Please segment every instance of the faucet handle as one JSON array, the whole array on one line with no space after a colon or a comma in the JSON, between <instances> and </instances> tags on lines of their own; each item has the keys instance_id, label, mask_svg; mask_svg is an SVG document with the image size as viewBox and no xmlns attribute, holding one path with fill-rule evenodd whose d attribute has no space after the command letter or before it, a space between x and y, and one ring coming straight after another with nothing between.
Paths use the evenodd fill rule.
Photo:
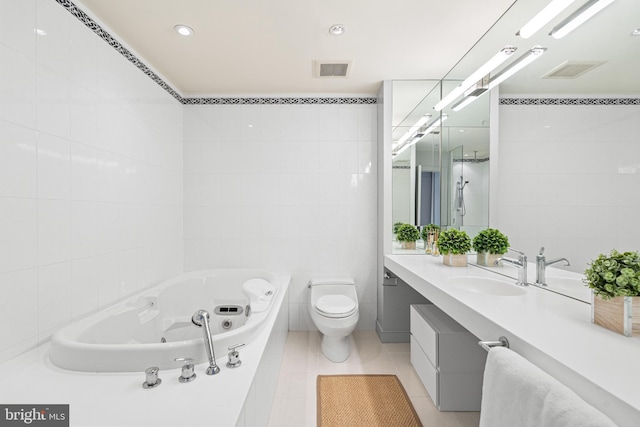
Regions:
<instances>
[{"instance_id":1,"label":"faucet handle","mask_svg":"<svg viewBox=\"0 0 640 427\"><path fill-rule=\"evenodd\" d=\"M176 358L173 360L180 362L185 362L182 368L181 374L177 381L184 383L192 381L197 377L194 371L194 359L190 358Z\"/></svg>"},{"instance_id":2,"label":"faucet handle","mask_svg":"<svg viewBox=\"0 0 640 427\"><path fill-rule=\"evenodd\" d=\"M539 256L542 256L545 249L544 247L541 247L539 251Z\"/></svg>"},{"instance_id":3,"label":"faucet handle","mask_svg":"<svg viewBox=\"0 0 640 427\"><path fill-rule=\"evenodd\" d=\"M239 358L239 351L236 349L245 345L244 343L240 343L242 344L238 344L231 346L227 347L230 351L228 355L228 361L226 365L227 367L231 368L235 368L241 365L241 361Z\"/></svg>"},{"instance_id":4,"label":"faucet handle","mask_svg":"<svg viewBox=\"0 0 640 427\"><path fill-rule=\"evenodd\" d=\"M145 370L146 379L144 383L142 384L143 388L148 389L153 388L161 384L162 380L159 377L159 367L150 367Z\"/></svg>"}]
</instances>

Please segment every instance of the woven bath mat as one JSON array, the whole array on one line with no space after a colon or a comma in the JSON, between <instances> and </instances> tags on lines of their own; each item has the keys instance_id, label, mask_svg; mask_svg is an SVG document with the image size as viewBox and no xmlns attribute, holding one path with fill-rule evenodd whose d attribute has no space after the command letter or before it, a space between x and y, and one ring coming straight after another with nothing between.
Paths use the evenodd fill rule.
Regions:
<instances>
[{"instance_id":1,"label":"woven bath mat","mask_svg":"<svg viewBox=\"0 0 640 427\"><path fill-rule=\"evenodd\" d=\"M318 375L317 380L317 405L318 427L412 427L423 427L399 379L394 375Z\"/></svg>"}]
</instances>

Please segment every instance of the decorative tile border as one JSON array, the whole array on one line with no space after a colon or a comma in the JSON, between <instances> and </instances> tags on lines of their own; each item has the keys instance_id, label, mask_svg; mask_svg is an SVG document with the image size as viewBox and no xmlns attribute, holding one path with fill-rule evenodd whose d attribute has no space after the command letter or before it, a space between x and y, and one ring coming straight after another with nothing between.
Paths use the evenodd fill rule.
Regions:
<instances>
[{"instance_id":1,"label":"decorative tile border","mask_svg":"<svg viewBox=\"0 0 640 427\"><path fill-rule=\"evenodd\" d=\"M499 104L504 105L582 105L640 105L640 98L500 98Z\"/></svg>"},{"instance_id":2,"label":"decorative tile border","mask_svg":"<svg viewBox=\"0 0 640 427\"><path fill-rule=\"evenodd\" d=\"M187 98L183 97L130 51L79 8L71 0L55 0L59 4L107 43L161 87L180 103L186 105L255 105L310 104L377 104L377 97L315 97L311 98L297 97L284 97L234 98Z\"/></svg>"},{"instance_id":3,"label":"decorative tile border","mask_svg":"<svg viewBox=\"0 0 640 427\"><path fill-rule=\"evenodd\" d=\"M223 98L184 98L182 104L193 105L260 105L277 104L281 105L296 104L376 104L378 99L371 97L315 97L311 98L301 97L267 97L245 98Z\"/></svg>"}]
</instances>

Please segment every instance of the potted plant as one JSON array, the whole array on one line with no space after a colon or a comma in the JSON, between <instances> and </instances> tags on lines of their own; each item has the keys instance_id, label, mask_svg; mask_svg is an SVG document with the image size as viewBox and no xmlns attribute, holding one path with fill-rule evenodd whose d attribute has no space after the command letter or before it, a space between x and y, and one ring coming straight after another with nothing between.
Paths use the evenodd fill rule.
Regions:
<instances>
[{"instance_id":1,"label":"potted plant","mask_svg":"<svg viewBox=\"0 0 640 427\"><path fill-rule=\"evenodd\" d=\"M467 252L469 252L471 248L471 240L467 233L454 228L450 228L441 232L436 245L443 256L443 264L451 266L461 266L463 267L467 265Z\"/></svg>"},{"instance_id":2,"label":"potted plant","mask_svg":"<svg viewBox=\"0 0 640 427\"><path fill-rule=\"evenodd\" d=\"M393 231L394 240L397 240L397 235L399 227L403 225L405 223L401 222L397 222L393 224Z\"/></svg>"},{"instance_id":3,"label":"potted plant","mask_svg":"<svg viewBox=\"0 0 640 427\"><path fill-rule=\"evenodd\" d=\"M621 253L613 249L608 256L601 254L589 263L589 268L584 272L585 277L584 281L588 287L592 289L593 296L592 305L592 322L626 336L640 335L640 254L636 252L625 252Z\"/></svg>"},{"instance_id":4,"label":"potted plant","mask_svg":"<svg viewBox=\"0 0 640 427\"><path fill-rule=\"evenodd\" d=\"M425 253L438 254L436 244L438 237L440 227L434 224L428 224L422 228L421 232L421 236L424 242L425 246Z\"/></svg>"},{"instance_id":5,"label":"potted plant","mask_svg":"<svg viewBox=\"0 0 640 427\"><path fill-rule=\"evenodd\" d=\"M397 237L398 241L400 241L403 249L415 249L416 245L416 241L420 238L420 234L416 226L409 224L403 224L398 228Z\"/></svg>"},{"instance_id":6,"label":"potted plant","mask_svg":"<svg viewBox=\"0 0 640 427\"><path fill-rule=\"evenodd\" d=\"M477 264L485 266L496 266L495 262L497 259L508 251L509 245L508 237L502 233L498 229L488 228L481 231L474 237L472 242L473 248L477 253Z\"/></svg>"}]
</instances>

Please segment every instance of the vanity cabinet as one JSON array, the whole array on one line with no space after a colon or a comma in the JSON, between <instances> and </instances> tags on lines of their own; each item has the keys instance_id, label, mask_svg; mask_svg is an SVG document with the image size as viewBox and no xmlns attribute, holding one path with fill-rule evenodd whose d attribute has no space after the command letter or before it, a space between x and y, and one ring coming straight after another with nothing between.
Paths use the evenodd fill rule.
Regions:
<instances>
[{"instance_id":1,"label":"vanity cabinet","mask_svg":"<svg viewBox=\"0 0 640 427\"><path fill-rule=\"evenodd\" d=\"M487 354L478 344L479 339L434 305L411 305L410 313L411 349L411 362L436 406L441 411L480 411L483 375Z\"/></svg>"}]
</instances>

